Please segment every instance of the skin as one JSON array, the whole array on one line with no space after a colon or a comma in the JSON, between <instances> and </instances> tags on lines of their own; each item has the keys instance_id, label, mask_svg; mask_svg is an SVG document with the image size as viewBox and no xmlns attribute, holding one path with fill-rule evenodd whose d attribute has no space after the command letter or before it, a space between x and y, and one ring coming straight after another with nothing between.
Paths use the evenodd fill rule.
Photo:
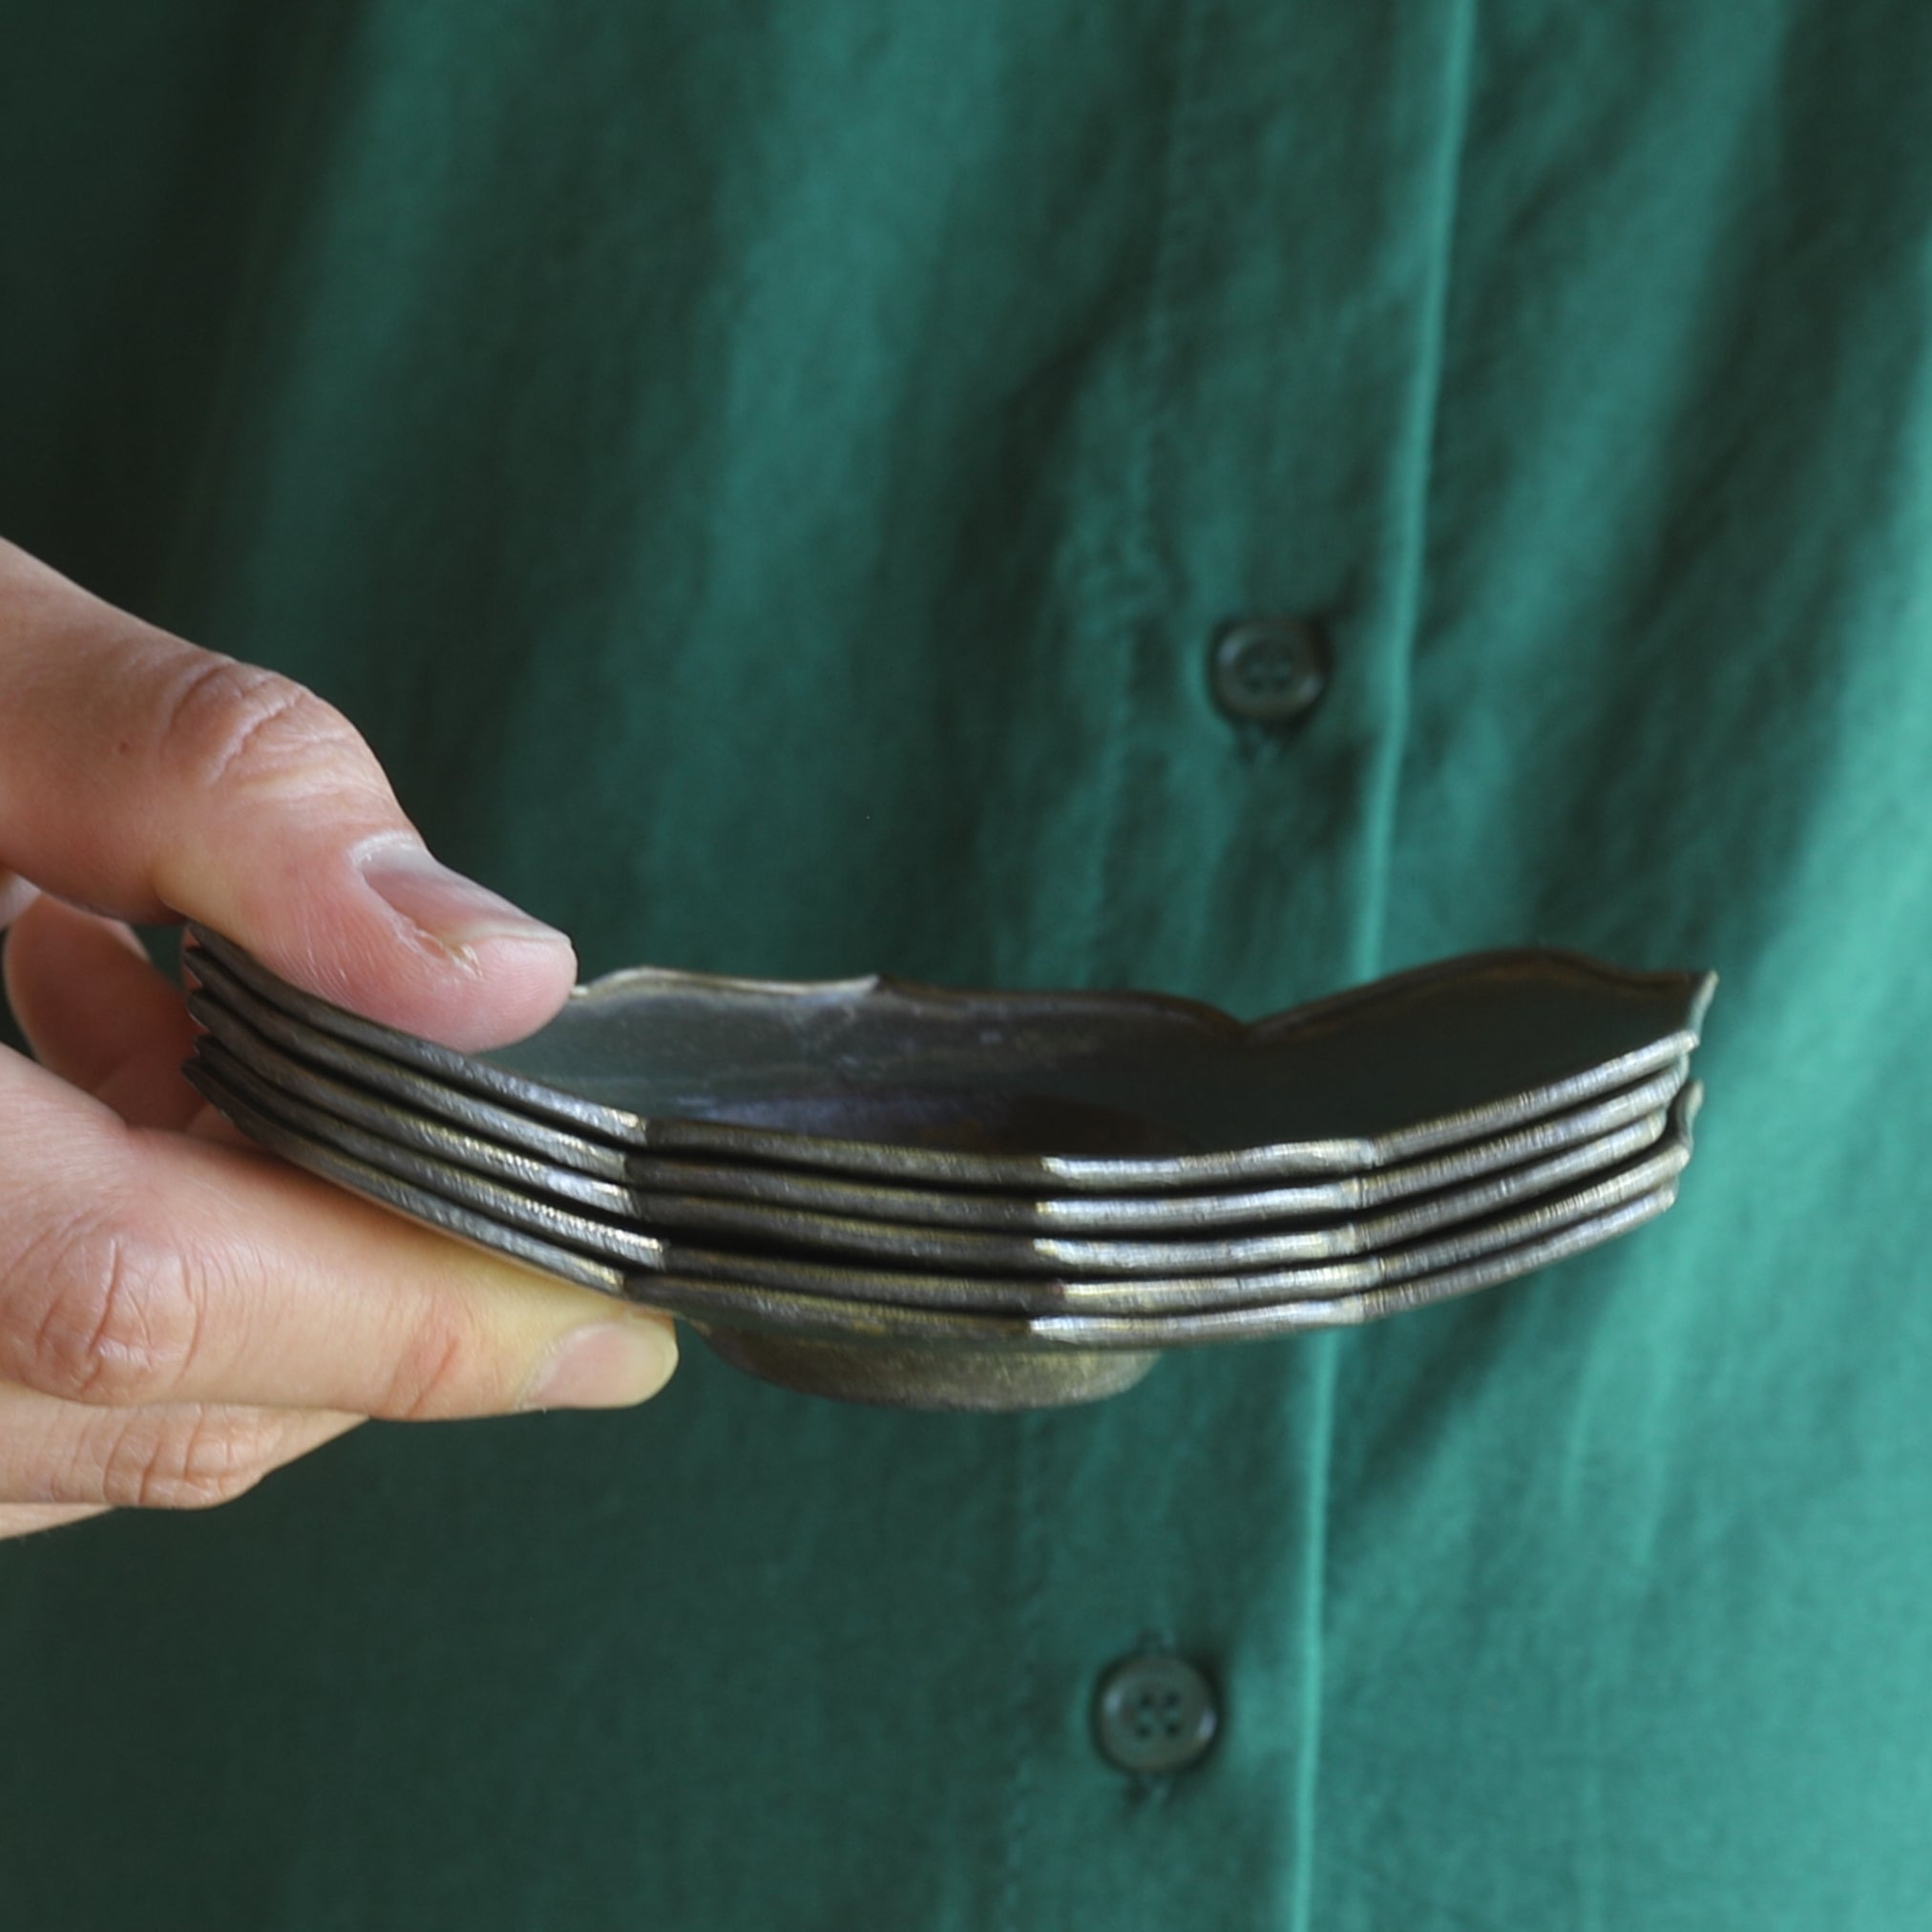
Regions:
<instances>
[{"instance_id":1,"label":"skin","mask_svg":"<svg viewBox=\"0 0 1932 1932\"><path fill-rule=\"evenodd\" d=\"M223 1502L368 1418L421 1420L638 1402L659 1390L677 1360L670 1322L455 1245L247 1149L179 1078L194 1032L176 989L152 970L127 923L195 917L232 936L290 980L338 1003L461 1048L498 1044L534 1031L559 1007L576 974L568 940L430 861L371 753L343 716L290 682L184 643L103 602L0 540L0 905L7 993L37 1060L0 1051L0 1537L17 1536L120 1506L196 1507Z\"/></svg>"}]
</instances>

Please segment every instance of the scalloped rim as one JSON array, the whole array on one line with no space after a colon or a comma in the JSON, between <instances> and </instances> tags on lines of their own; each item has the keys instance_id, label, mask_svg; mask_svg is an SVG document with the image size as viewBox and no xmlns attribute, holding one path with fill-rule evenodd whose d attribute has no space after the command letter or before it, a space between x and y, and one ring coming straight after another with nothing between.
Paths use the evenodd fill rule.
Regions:
<instances>
[{"instance_id":1,"label":"scalloped rim","mask_svg":"<svg viewBox=\"0 0 1932 1932\"><path fill-rule=\"evenodd\" d=\"M1074 1193L1227 1186L1273 1177L1371 1170L1433 1152L1489 1131L1521 1125L1614 1090L1694 1050L1716 982L1715 974L1627 970L1566 949L1514 948L1462 955L1424 964L1250 1021L1181 996L1130 992L975 992L875 976L812 982L768 981L640 966L602 976L582 991L593 999L647 987L814 998L892 997L945 1008L978 1002L1116 1011L1158 1024L1175 1023L1264 1044L1277 1032L1307 1030L1364 1003L1378 1003L1449 976L1554 964L1622 988L1685 991L1686 1025L1649 1044L1544 1086L1374 1138L1337 1138L1165 1157L1115 1157L1052 1154L976 1155L721 1123L644 1117L575 1095L347 1011L284 981L234 942L190 921L188 936L259 997L298 1024L348 1040L441 1080L616 1144L673 1155L711 1156L953 1186L1012 1189L1050 1183Z\"/></svg>"}]
</instances>

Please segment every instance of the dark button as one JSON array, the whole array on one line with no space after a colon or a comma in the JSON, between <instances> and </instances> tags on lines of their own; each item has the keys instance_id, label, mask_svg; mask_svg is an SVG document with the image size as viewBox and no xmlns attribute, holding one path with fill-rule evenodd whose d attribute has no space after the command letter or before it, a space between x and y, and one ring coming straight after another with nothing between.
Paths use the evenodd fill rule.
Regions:
<instances>
[{"instance_id":1,"label":"dark button","mask_svg":"<svg viewBox=\"0 0 1932 1932\"><path fill-rule=\"evenodd\" d=\"M1137 1774L1172 1773L1194 1765L1208 1753L1216 1732L1219 1714L1213 1688L1200 1670L1179 1657L1148 1653L1119 1660L1104 1672L1097 1690L1094 1713L1096 1740L1103 1755L1121 1770Z\"/></svg>"},{"instance_id":2,"label":"dark button","mask_svg":"<svg viewBox=\"0 0 1932 1932\"><path fill-rule=\"evenodd\" d=\"M1327 653L1320 626L1306 619L1284 615L1241 620L1224 626L1215 636L1210 662L1210 685L1216 704L1229 719L1279 726L1304 716L1321 698L1327 679Z\"/></svg>"}]
</instances>

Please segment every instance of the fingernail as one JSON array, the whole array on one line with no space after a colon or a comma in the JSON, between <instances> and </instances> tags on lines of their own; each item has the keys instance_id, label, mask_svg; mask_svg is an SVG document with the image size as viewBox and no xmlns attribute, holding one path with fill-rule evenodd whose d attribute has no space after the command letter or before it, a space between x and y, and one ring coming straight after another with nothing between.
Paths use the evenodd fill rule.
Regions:
<instances>
[{"instance_id":1,"label":"fingernail","mask_svg":"<svg viewBox=\"0 0 1932 1932\"><path fill-rule=\"evenodd\" d=\"M408 840L387 840L365 849L356 858L364 881L394 911L441 947L462 955L490 940L513 940L568 947L569 938L497 894L440 864L427 850Z\"/></svg>"},{"instance_id":2,"label":"fingernail","mask_svg":"<svg viewBox=\"0 0 1932 1932\"><path fill-rule=\"evenodd\" d=\"M635 1405L659 1393L677 1364L677 1346L669 1325L637 1317L589 1325L567 1334L538 1369L519 1406L527 1410L557 1408L585 1409L615 1408Z\"/></svg>"}]
</instances>

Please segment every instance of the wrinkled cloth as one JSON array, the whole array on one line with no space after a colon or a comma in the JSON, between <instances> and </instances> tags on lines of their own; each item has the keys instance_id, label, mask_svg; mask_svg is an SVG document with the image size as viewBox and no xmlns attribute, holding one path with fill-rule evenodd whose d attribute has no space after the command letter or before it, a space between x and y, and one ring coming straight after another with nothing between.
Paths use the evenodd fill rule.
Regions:
<instances>
[{"instance_id":1,"label":"wrinkled cloth","mask_svg":"<svg viewBox=\"0 0 1932 1932\"><path fill-rule=\"evenodd\" d=\"M30 1928L798 1927L1844 1932L1922 1924L1932 1891L1932 12L1916 0L1553 7L1544 0L1008 0L771 7L696 0L44 8L0 2L0 530L99 592L199 641L302 677L359 722L441 853L576 935L587 974L640 960L748 975L1161 988L1258 1015L1435 956L1525 942L1717 973L1696 1164L1664 1221L1535 1278L1356 1332L1175 1356L1136 1391L1084 1411L974 1418L843 1408L751 1381L688 1338L675 1383L643 1412L360 1432L210 1515L111 1517L0 1548L0 1919ZM1222 1731L1197 1769L1136 1783L1094 1747L1093 1687L1113 1659L1152 1646L1190 1658L1218 1687ZM1316 618L1333 653L1323 702L1290 732L1228 720L1207 677L1218 626L1269 612Z\"/></svg>"}]
</instances>

